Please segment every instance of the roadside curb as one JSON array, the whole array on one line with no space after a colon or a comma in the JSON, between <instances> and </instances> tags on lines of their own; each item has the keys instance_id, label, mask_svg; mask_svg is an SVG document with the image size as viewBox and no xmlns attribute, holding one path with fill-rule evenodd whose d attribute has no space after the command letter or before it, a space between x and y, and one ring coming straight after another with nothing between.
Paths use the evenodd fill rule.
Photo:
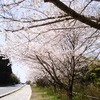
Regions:
<instances>
[{"instance_id":1,"label":"roadside curb","mask_svg":"<svg viewBox=\"0 0 100 100\"><path fill-rule=\"evenodd\" d=\"M14 93L22 89L25 85L22 86L12 91L5 93L1 95L0 94L0 98L1 98Z\"/></svg>"}]
</instances>

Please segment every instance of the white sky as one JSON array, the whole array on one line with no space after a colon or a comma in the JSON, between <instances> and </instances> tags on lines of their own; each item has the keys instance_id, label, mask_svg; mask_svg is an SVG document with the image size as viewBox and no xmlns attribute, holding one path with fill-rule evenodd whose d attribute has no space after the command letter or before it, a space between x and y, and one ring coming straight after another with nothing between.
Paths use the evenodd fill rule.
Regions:
<instances>
[{"instance_id":1,"label":"white sky","mask_svg":"<svg viewBox=\"0 0 100 100\"><path fill-rule=\"evenodd\" d=\"M12 67L13 74L14 72L16 74L19 79L20 77L20 81L24 83L25 81L26 83L26 78L27 78L26 74L27 74L24 69L23 67L22 69L22 65L17 63L17 64L14 63Z\"/></svg>"},{"instance_id":2,"label":"white sky","mask_svg":"<svg viewBox=\"0 0 100 100\"><path fill-rule=\"evenodd\" d=\"M1 33L0 36L0 45L2 45L4 43L5 39L3 35Z\"/></svg>"}]
</instances>

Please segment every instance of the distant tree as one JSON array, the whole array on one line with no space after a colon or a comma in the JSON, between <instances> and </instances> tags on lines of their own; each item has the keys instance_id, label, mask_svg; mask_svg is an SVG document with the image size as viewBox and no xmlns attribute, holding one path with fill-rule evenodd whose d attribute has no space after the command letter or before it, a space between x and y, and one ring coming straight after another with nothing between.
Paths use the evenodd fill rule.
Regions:
<instances>
[{"instance_id":1,"label":"distant tree","mask_svg":"<svg viewBox=\"0 0 100 100\"><path fill-rule=\"evenodd\" d=\"M30 79L29 81L26 81L26 84L30 85L31 83Z\"/></svg>"},{"instance_id":2,"label":"distant tree","mask_svg":"<svg viewBox=\"0 0 100 100\"><path fill-rule=\"evenodd\" d=\"M19 78L14 74L12 73L10 77L10 83L13 84L19 84L20 82Z\"/></svg>"}]
</instances>

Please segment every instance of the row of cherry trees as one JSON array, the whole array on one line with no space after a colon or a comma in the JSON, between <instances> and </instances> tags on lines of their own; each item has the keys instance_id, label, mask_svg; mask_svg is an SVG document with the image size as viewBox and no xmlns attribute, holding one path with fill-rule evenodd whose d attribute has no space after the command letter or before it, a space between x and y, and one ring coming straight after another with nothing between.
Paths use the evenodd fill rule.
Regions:
<instances>
[{"instance_id":1,"label":"row of cherry trees","mask_svg":"<svg viewBox=\"0 0 100 100\"><path fill-rule=\"evenodd\" d=\"M36 75L38 75L38 73L42 73L53 83L58 85L64 89L66 90L66 94L68 95L69 100L72 100L72 94L74 81L79 79L81 75L88 74L84 72L84 71L90 63L92 63L99 56L100 50L99 51L100 43L99 39L100 37L100 22L99 13L100 15L99 8L99 2L95 1L88 0L79 0L81 1L73 0L21 0L14 0L7 2L5 1L1 2L0 9L2 13L0 18L1 22L0 26L1 34L2 32L5 36L6 45L5 46L5 53L14 59L25 61L25 62L29 68L30 67L33 71L33 69L38 70ZM88 57L91 57L92 55L93 59L88 60Z\"/></svg>"},{"instance_id":2,"label":"row of cherry trees","mask_svg":"<svg viewBox=\"0 0 100 100\"><path fill-rule=\"evenodd\" d=\"M100 51L99 53L98 46L98 36L97 38L98 33L99 32L95 31L92 33L84 33L84 29L82 32L82 29L80 33L80 31L73 30L75 31L70 31L64 30L60 36L57 40L59 40L59 41L60 42L55 45L57 46L48 47L52 45L44 46L43 46L36 50L33 49L29 50L25 55L24 53L24 58L26 58L26 61L29 61L32 67L37 69L43 73L43 76L46 76L49 81L55 86L57 85L60 87L61 87L66 90L66 93L68 97L68 100L72 100L72 95L74 82L77 81L81 80L81 78L88 74L88 67L94 60L98 58ZM91 59L89 59L89 57L94 57ZM97 66L93 66L94 69ZM61 39L61 36L64 37Z\"/></svg>"}]
</instances>

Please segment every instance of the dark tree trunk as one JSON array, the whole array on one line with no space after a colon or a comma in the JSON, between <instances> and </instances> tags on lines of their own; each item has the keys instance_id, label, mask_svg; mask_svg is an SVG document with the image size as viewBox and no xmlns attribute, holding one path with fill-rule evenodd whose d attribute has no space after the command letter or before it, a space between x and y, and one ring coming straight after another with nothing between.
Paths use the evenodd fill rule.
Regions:
<instances>
[{"instance_id":1,"label":"dark tree trunk","mask_svg":"<svg viewBox=\"0 0 100 100\"><path fill-rule=\"evenodd\" d=\"M67 96L68 100L72 100L72 90L68 89L70 90L67 90Z\"/></svg>"},{"instance_id":2,"label":"dark tree trunk","mask_svg":"<svg viewBox=\"0 0 100 100\"><path fill-rule=\"evenodd\" d=\"M67 90L67 96L68 100L72 100L73 96L72 94L73 88L73 79L71 80L69 80L69 84Z\"/></svg>"}]
</instances>

